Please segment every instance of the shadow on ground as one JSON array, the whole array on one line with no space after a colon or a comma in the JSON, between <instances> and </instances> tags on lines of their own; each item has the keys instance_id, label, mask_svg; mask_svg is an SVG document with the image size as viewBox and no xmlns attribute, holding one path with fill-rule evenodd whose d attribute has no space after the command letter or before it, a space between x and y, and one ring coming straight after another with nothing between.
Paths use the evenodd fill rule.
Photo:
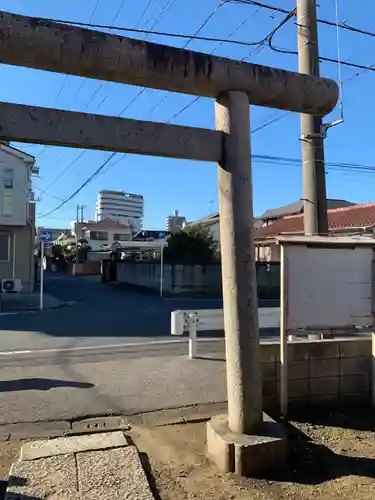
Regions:
<instances>
[{"instance_id":1,"label":"shadow on ground","mask_svg":"<svg viewBox=\"0 0 375 500\"><path fill-rule=\"evenodd\" d=\"M361 405L356 402L355 405L337 406L338 405L332 406L329 405L324 407L311 406L306 413L305 409L302 410L294 409L291 417L293 421L309 423L315 425L321 425L333 427L340 427L348 429L354 429L364 431L375 431L375 414L373 408L369 405L365 403Z\"/></svg>"},{"instance_id":2,"label":"shadow on ground","mask_svg":"<svg viewBox=\"0 0 375 500\"><path fill-rule=\"evenodd\" d=\"M91 383L83 382L78 382L66 380L51 379L39 378L26 378L24 379L18 379L14 380L0 381L0 392L11 392L20 391L35 390L44 391L52 389L61 387L66 388L76 388L89 389L95 386Z\"/></svg>"},{"instance_id":3,"label":"shadow on ground","mask_svg":"<svg viewBox=\"0 0 375 500\"><path fill-rule=\"evenodd\" d=\"M219 309L223 308L221 299L196 299L178 298L174 299L145 295L138 292L123 290L109 284L102 284L98 281L87 279L83 277L73 277L65 275L52 276L46 273L45 280L45 292L61 301L75 303L70 307L66 307L34 313L4 316L0 320L0 336L2 331L38 332L57 337L168 337L171 333L171 312L180 309L188 310L203 309ZM262 329L262 337L279 336L279 329ZM224 337L223 331L217 332L200 332L199 336L206 337ZM278 306L278 301L260 301L260 307Z\"/></svg>"},{"instance_id":4,"label":"shadow on ground","mask_svg":"<svg viewBox=\"0 0 375 500\"><path fill-rule=\"evenodd\" d=\"M24 486L26 481L22 478L10 476L7 483L7 481L0 481L0 500L5 499L6 489L8 485L8 482L14 486ZM22 494L8 493L7 500L42 500L41 498Z\"/></svg>"},{"instance_id":5,"label":"shadow on ground","mask_svg":"<svg viewBox=\"0 0 375 500\"><path fill-rule=\"evenodd\" d=\"M289 450L288 459L283 466L273 470L266 474L262 474L261 479L267 479L272 481L289 482L300 484L318 485L337 478L352 476L375 478L375 459L371 456L355 456L369 453L364 446L361 451L351 449L350 442L356 429L367 431L375 429L375 412L365 413L357 406L334 411L313 408L299 412L299 420L295 422L295 415L293 415L293 423L284 423L288 439ZM333 434L335 429L340 428L340 439L327 439L326 434L330 427L334 427ZM314 439L300 429L300 423L302 428L313 429L316 435L321 435L320 439ZM336 444L347 434L348 439L343 450L340 444ZM366 438L372 441L372 436ZM319 432L318 426L322 426Z\"/></svg>"}]
</instances>

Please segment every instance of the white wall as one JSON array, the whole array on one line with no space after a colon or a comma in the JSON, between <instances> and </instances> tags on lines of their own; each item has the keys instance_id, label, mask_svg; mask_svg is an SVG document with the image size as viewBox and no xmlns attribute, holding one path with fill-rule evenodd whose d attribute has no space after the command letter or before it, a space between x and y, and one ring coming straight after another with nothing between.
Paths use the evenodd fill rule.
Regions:
<instances>
[{"instance_id":1,"label":"white wall","mask_svg":"<svg viewBox=\"0 0 375 500\"><path fill-rule=\"evenodd\" d=\"M284 270L284 288L287 299L287 328L291 330L304 329L337 329L347 327L359 326L363 327L371 325L373 321L372 306L372 271L373 251L370 246L352 246L347 248L338 246L324 247L309 247L301 244L285 245Z\"/></svg>"},{"instance_id":2,"label":"white wall","mask_svg":"<svg viewBox=\"0 0 375 500\"><path fill-rule=\"evenodd\" d=\"M22 158L8 152L0 147L0 225L19 226L25 226L27 222L29 201L29 165ZM13 172L13 188L5 188L5 178L7 171L6 169L10 169L9 171Z\"/></svg>"}]
</instances>

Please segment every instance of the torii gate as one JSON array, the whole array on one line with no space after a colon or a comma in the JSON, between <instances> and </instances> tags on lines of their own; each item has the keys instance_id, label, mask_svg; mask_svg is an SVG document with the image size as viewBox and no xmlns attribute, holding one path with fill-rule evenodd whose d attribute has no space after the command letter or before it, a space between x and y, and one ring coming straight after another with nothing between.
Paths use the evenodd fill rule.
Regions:
<instances>
[{"instance_id":1,"label":"torii gate","mask_svg":"<svg viewBox=\"0 0 375 500\"><path fill-rule=\"evenodd\" d=\"M215 98L216 130L212 130L5 103L0 103L0 140L16 141L217 162L219 197L228 399L228 415L214 418L207 425L208 452L223 470L247 474L271 464L274 459L281 457L285 448L282 436L273 434L275 424L263 418L260 356L253 229L249 110L250 104L324 116L335 107L338 96L337 84L329 80L152 43L0 11L0 59L3 63L121 83Z\"/></svg>"}]
</instances>

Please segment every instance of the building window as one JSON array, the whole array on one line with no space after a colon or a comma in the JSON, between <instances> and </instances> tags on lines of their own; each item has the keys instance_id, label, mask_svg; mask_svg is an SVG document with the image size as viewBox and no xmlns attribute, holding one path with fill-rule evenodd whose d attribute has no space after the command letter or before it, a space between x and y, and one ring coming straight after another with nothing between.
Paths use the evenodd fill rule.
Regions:
<instances>
[{"instance_id":1,"label":"building window","mask_svg":"<svg viewBox=\"0 0 375 500\"><path fill-rule=\"evenodd\" d=\"M100 241L108 241L108 233L104 231L90 231L90 238L91 240Z\"/></svg>"},{"instance_id":2,"label":"building window","mask_svg":"<svg viewBox=\"0 0 375 500\"><path fill-rule=\"evenodd\" d=\"M10 238L9 234L1 233L0 234L0 261L3 262L9 262L10 258Z\"/></svg>"},{"instance_id":3,"label":"building window","mask_svg":"<svg viewBox=\"0 0 375 500\"><path fill-rule=\"evenodd\" d=\"M7 189L12 189L13 187L13 169L9 168L5 168L4 171L4 187Z\"/></svg>"},{"instance_id":4,"label":"building window","mask_svg":"<svg viewBox=\"0 0 375 500\"><path fill-rule=\"evenodd\" d=\"M117 234L115 233L113 237L114 241L130 241L130 235L128 234Z\"/></svg>"}]
</instances>

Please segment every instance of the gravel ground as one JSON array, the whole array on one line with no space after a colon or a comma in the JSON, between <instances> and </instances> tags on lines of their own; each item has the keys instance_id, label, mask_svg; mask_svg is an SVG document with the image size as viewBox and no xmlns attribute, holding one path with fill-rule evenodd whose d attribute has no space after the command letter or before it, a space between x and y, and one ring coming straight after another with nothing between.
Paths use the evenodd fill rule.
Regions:
<instances>
[{"instance_id":1,"label":"gravel ground","mask_svg":"<svg viewBox=\"0 0 375 500\"><path fill-rule=\"evenodd\" d=\"M145 459L145 465L150 467L150 479L154 486L156 497L162 500L203 499L227 500L232 499L276 500L307 499L341 500L348 497L358 500L375 498L375 415L368 408L356 408L342 410L321 410L301 412L287 427L289 435L290 455L287 462L263 478L245 479L220 473L205 456L205 423L198 423L149 428L143 427L132 428L131 436Z\"/></svg>"}]
</instances>

